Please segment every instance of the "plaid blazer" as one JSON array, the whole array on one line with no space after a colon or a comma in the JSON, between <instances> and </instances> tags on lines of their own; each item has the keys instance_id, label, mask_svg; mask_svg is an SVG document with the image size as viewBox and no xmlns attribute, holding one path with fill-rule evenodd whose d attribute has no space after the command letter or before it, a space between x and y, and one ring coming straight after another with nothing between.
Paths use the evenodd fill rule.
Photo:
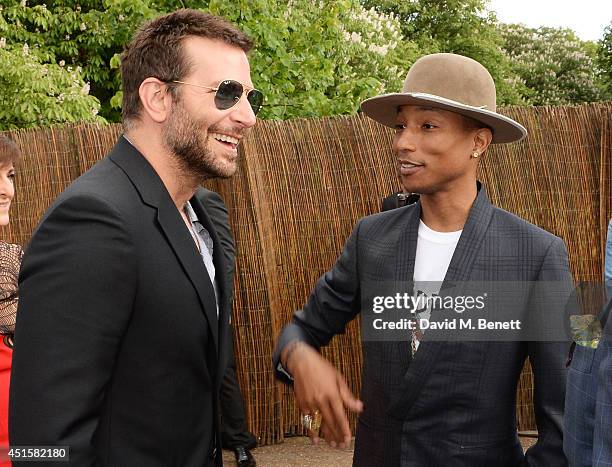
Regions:
<instances>
[{"instance_id":1,"label":"plaid blazer","mask_svg":"<svg viewBox=\"0 0 612 467\"><path fill-rule=\"evenodd\" d=\"M597 349L576 344L567 379L567 395L565 403L565 425L564 448L570 467L597 467L612 466L612 319L607 319L612 309L612 302L610 300L600 316L605 329Z\"/></svg>"},{"instance_id":2,"label":"plaid blazer","mask_svg":"<svg viewBox=\"0 0 612 467\"><path fill-rule=\"evenodd\" d=\"M567 466L562 447L562 425L566 376L565 361L569 342L444 342L423 340L414 358L411 357L410 340L400 342L363 341L363 371L361 396L365 409L359 416L355 443L354 466L385 466L420 467L450 465L454 467L503 466ZM359 313L361 289L368 281L412 281L421 208L420 203L365 217L358 222L334 267L319 279L306 305L298 311L280 335L274 358L278 378L290 382L278 369L279 357L284 346L294 339L302 340L317 348L327 344L334 335L343 332L345 325ZM445 284L449 281L561 281L569 296L572 286L566 249L562 240L514 215L493 206L481 184L446 274ZM538 442L524 454L517 436L515 410L517 382L527 355L531 360L535 378L534 402L539 434ZM560 303L551 303L553 309L564 310L566 300L555 297Z\"/></svg>"}]
</instances>

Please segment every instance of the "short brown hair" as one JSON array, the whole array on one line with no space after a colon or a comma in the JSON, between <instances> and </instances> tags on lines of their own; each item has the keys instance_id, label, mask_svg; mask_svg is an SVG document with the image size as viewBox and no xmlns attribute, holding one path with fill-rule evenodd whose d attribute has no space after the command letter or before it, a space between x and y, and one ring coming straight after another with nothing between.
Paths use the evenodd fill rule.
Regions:
<instances>
[{"instance_id":1,"label":"short brown hair","mask_svg":"<svg viewBox=\"0 0 612 467\"><path fill-rule=\"evenodd\" d=\"M130 120L138 119L141 108L139 93L139 87L146 78L153 77L165 82L180 80L190 72L192 65L184 56L182 42L187 37L194 36L217 40L241 49L247 54L254 44L247 35L222 18L192 9L182 9L175 12L161 16L141 26L131 41L126 47L121 57L121 71L123 88L122 117L125 126Z\"/></svg>"},{"instance_id":2,"label":"short brown hair","mask_svg":"<svg viewBox=\"0 0 612 467\"><path fill-rule=\"evenodd\" d=\"M4 135L0 135L0 164L10 163L14 163L20 156L20 151L16 143L11 139Z\"/></svg>"}]
</instances>

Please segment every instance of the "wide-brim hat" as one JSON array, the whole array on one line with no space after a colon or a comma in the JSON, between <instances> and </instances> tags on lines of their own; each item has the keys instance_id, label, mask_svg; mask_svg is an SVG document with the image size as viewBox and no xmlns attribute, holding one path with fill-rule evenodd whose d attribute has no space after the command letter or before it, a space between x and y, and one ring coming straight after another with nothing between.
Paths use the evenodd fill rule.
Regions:
<instances>
[{"instance_id":1,"label":"wide-brim hat","mask_svg":"<svg viewBox=\"0 0 612 467\"><path fill-rule=\"evenodd\" d=\"M496 112L496 91L494 81L485 67L475 60L461 55L446 53L438 53L421 57L412 65L406 77L402 92L382 95L367 99L361 103L361 109L367 116L388 127L395 127L398 108L404 105L422 106L450 111L469 117L490 127L493 133L492 143L507 143L522 140L527 134L527 130L519 123L510 118Z\"/></svg>"}]
</instances>

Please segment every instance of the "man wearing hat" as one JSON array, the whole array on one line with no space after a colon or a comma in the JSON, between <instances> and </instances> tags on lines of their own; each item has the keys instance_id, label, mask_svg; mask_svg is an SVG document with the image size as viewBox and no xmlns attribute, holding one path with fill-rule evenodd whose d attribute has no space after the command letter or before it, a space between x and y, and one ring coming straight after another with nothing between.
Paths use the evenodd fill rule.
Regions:
<instances>
[{"instance_id":1,"label":"man wearing hat","mask_svg":"<svg viewBox=\"0 0 612 467\"><path fill-rule=\"evenodd\" d=\"M484 188L476 179L478 162L490 144L516 142L527 136L524 126L496 112L495 84L487 70L475 60L452 54L435 54L422 57L410 68L402 92L375 97L362 102L363 113L394 130L393 148L405 192L421 194L417 203L360 219L333 268L320 278L304 308L296 312L279 337L274 362L278 378L293 385L298 404L314 441L324 437L332 446L346 446L351 438L345 409L359 413L354 456L354 466L442 466L567 466L562 447L562 429L567 343L516 340L428 340L428 331L410 327L405 339L378 341L364 339L362 295L371 282L433 283L432 295L450 283L474 284L480 281L539 284L550 280L560 292L541 297L535 307L529 294L515 298L515 308L538 317L544 302L548 310L563 312L572 284L565 245L561 239L491 204ZM361 312L362 318L363 376L360 401L351 394L342 375L317 352ZM527 356L531 361L535 382L534 399L539 441L524 453L517 436L515 410L517 383Z\"/></svg>"}]
</instances>

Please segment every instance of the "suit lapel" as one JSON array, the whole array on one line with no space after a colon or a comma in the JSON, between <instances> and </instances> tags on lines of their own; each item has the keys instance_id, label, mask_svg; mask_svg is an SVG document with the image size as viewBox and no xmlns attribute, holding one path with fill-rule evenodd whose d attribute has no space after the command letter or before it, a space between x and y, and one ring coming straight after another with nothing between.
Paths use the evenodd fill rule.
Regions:
<instances>
[{"instance_id":1,"label":"suit lapel","mask_svg":"<svg viewBox=\"0 0 612 467\"><path fill-rule=\"evenodd\" d=\"M484 188L478 181L478 193L470 211L468 218L450 263L441 290L448 290L452 287L454 282L469 280L474 261L482 244L490 223L493 212L493 207L489 201ZM392 399L389 412L394 415L401 414L405 416L416 399L423 386L429 377L442 350L446 343L441 341L429 341L424 339L420 344L418 349L404 376L402 387ZM421 209L418 202L418 209L415 209L416 219L411 219L398 247L399 253L398 260L406 265L397 264L396 269L398 278L405 282L413 282L417 240Z\"/></svg>"},{"instance_id":2,"label":"suit lapel","mask_svg":"<svg viewBox=\"0 0 612 467\"><path fill-rule=\"evenodd\" d=\"M229 321L229 313L231 305L228 301L227 290L227 285L225 281L227 267L223 247L219 239L212 221L201 201L195 195L191 198L190 202L200 221L205 228L209 233L213 241L213 261L215 265L215 275L219 296L217 297L219 305L218 329L219 333L219 348L223 348L224 343L222 337L225 336L225 328L227 328Z\"/></svg>"},{"instance_id":3,"label":"suit lapel","mask_svg":"<svg viewBox=\"0 0 612 467\"><path fill-rule=\"evenodd\" d=\"M452 258L443 284L445 288L451 285L452 282L463 281L467 281L471 276L471 272L474 261L480 249L490 224L494 209L488 198L484 186L478 181L478 194L473 204L464 228Z\"/></svg>"},{"instance_id":4,"label":"suit lapel","mask_svg":"<svg viewBox=\"0 0 612 467\"><path fill-rule=\"evenodd\" d=\"M144 157L129 143L122 136L111 152L109 156L128 176L140 194L144 203L157 208L157 219L166 239L177 257L186 274L196 291L208 323L211 335L213 339L215 352L219 350L219 331L214 289L201 258L180 214L161 180L153 168Z\"/></svg>"},{"instance_id":5,"label":"suit lapel","mask_svg":"<svg viewBox=\"0 0 612 467\"><path fill-rule=\"evenodd\" d=\"M196 291L206 316L213 339L215 350L218 354L218 326L217 309L214 289L199 253L176 207L170 199L170 203L164 203L158 207L158 221L170 244Z\"/></svg>"},{"instance_id":6,"label":"suit lapel","mask_svg":"<svg viewBox=\"0 0 612 467\"><path fill-rule=\"evenodd\" d=\"M407 224L399 238L397 249L398 253L395 270L395 276L399 282L412 283L413 281L418 232L421 210L421 204L418 202L414 204L401 209L407 210Z\"/></svg>"}]
</instances>

